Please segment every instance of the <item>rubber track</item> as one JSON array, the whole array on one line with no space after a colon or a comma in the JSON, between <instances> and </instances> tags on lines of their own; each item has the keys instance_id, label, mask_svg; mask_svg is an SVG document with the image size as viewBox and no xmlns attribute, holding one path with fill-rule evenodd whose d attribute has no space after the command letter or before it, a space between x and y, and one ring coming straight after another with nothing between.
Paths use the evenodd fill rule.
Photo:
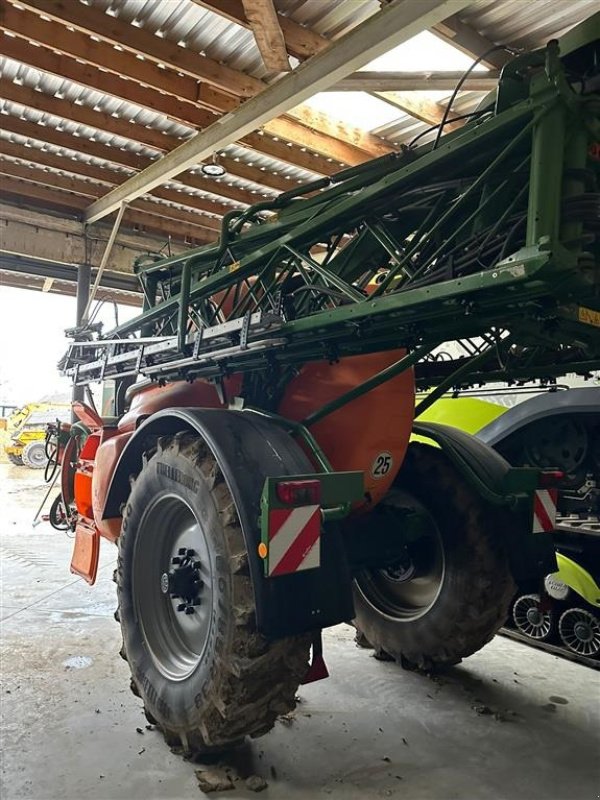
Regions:
<instances>
[{"instance_id":1,"label":"rubber track","mask_svg":"<svg viewBox=\"0 0 600 800\"><path fill-rule=\"evenodd\" d=\"M502 627L498 633L502 635L537 649L541 650L595 670L600 671L600 659L592 658L581 656L571 651L560 645L535 640L525 635L514 629L506 627Z\"/></svg>"},{"instance_id":2,"label":"rubber track","mask_svg":"<svg viewBox=\"0 0 600 800\"><path fill-rule=\"evenodd\" d=\"M196 730L178 731L165 729L146 708L146 716L161 729L169 747L182 747L185 754L192 756L223 747L248 735L254 738L270 731L278 716L294 710L297 687L308 669L310 636L287 637L270 643L256 631L254 595L248 568L246 548L237 512L231 495L215 459L199 436L184 432L172 437L158 439L158 451L174 450L187 459L201 472L209 487L218 510L229 555L229 564L232 577L232 601L230 611L234 624L229 626L231 634L220 664L220 679L202 711L200 724ZM131 688L135 695L143 697L143 693L132 678ZM122 560L119 556L118 584L123 570Z\"/></svg>"}]
</instances>

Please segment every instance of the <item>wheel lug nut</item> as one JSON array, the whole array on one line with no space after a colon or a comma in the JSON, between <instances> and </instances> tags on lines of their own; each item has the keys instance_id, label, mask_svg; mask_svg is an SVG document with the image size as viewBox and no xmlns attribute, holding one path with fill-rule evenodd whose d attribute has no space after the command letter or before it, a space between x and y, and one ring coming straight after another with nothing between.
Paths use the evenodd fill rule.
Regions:
<instances>
[{"instance_id":1,"label":"wheel lug nut","mask_svg":"<svg viewBox=\"0 0 600 800\"><path fill-rule=\"evenodd\" d=\"M193 567L196 569L199 569L201 566L201 561L196 561L193 563Z\"/></svg>"},{"instance_id":2,"label":"wheel lug nut","mask_svg":"<svg viewBox=\"0 0 600 800\"><path fill-rule=\"evenodd\" d=\"M193 606L199 606L201 603L201 599L199 598L197 598L193 600Z\"/></svg>"},{"instance_id":3,"label":"wheel lug nut","mask_svg":"<svg viewBox=\"0 0 600 800\"><path fill-rule=\"evenodd\" d=\"M186 615L189 615L195 613L194 610L193 606L187 606L185 610Z\"/></svg>"},{"instance_id":4,"label":"wheel lug nut","mask_svg":"<svg viewBox=\"0 0 600 800\"><path fill-rule=\"evenodd\" d=\"M186 554L186 548L179 548L178 551L178 555L182 556Z\"/></svg>"},{"instance_id":5,"label":"wheel lug nut","mask_svg":"<svg viewBox=\"0 0 600 800\"><path fill-rule=\"evenodd\" d=\"M192 557L195 555L195 550L191 549L187 549L187 550L185 553L187 556Z\"/></svg>"},{"instance_id":6,"label":"wheel lug nut","mask_svg":"<svg viewBox=\"0 0 600 800\"><path fill-rule=\"evenodd\" d=\"M173 557L171 562L173 565L177 565L180 564L181 560L179 557Z\"/></svg>"},{"instance_id":7,"label":"wheel lug nut","mask_svg":"<svg viewBox=\"0 0 600 800\"><path fill-rule=\"evenodd\" d=\"M177 610L178 612L185 611L187 607L185 603L182 603L177 606Z\"/></svg>"}]
</instances>

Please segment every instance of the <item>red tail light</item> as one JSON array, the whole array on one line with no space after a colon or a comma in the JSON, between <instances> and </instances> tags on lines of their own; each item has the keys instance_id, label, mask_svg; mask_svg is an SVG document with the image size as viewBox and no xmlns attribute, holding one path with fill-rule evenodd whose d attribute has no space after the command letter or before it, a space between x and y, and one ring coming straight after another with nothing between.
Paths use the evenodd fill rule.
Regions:
<instances>
[{"instance_id":1,"label":"red tail light","mask_svg":"<svg viewBox=\"0 0 600 800\"><path fill-rule=\"evenodd\" d=\"M548 488L557 486L565 477L565 472L558 470L547 470L541 472L539 476L538 485L541 488Z\"/></svg>"},{"instance_id":2,"label":"red tail light","mask_svg":"<svg viewBox=\"0 0 600 800\"><path fill-rule=\"evenodd\" d=\"M290 506L316 505L320 504L321 496L321 485L319 480L307 480L305 481L286 481L278 483L276 490L279 501Z\"/></svg>"}]
</instances>

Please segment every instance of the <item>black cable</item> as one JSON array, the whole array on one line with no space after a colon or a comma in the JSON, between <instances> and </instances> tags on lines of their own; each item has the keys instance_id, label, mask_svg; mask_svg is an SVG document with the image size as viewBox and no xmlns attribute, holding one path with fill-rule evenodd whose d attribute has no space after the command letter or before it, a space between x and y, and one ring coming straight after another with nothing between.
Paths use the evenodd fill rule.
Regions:
<instances>
[{"instance_id":1,"label":"black cable","mask_svg":"<svg viewBox=\"0 0 600 800\"><path fill-rule=\"evenodd\" d=\"M486 51L474 61L462 76L456 86L444 112L432 149L435 150L438 145L451 108L457 95L465 81L475 67L492 53L499 50L505 50L509 52L514 53L507 45L495 45Z\"/></svg>"},{"instance_id":2,"label":"black cable","mask_svg":"<svg viewBox=\"0 0 600 800\"><path fill-rule=\"evenodd\" d=\"M490 112L486 109L476 111L463 114L446 120L439 124L433 125L421 132L410 141L407 147L412 148L417 141L426 135L437 129L442 128L447 124L466 119L479 117Z\"/></svg>"}]
</instances>

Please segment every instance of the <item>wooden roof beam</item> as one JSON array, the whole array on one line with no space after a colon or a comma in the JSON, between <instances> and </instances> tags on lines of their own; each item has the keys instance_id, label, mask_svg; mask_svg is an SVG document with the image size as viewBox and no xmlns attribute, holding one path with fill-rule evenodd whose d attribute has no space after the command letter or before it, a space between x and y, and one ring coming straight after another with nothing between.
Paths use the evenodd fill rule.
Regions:
<instances>
[{"instance_id":1,"label":"wooden roof beam","mask_svg":"<svg viewBox=\"0 0 600 800\"><path fill-rule=\"evenodd\" d=\"M170 81L164 81L166 71L150 65L144 75L147 84L125 78L130 72L135 74L141 62L129 54L120 54L110 45L89 41L94 47L87 47L83 33L68 40L79 44L74 48L78 60L84 52L88 60L83 64L71 56L55 52L64 28L56 23L50 23L40 19L35 25L36 14L10 12L11 6L6 6L7 12L0 20L0 29L16 34L18 38L3 35L0 48L5 56L118 98L152 110L178 122L196 129L203 129L216 121L218 117L195 103L182 98L184 91L180 88L177 96L170 94ZM339 169L339 164L360 163L371 156L349 142L334 141L333 150L331 136L313 131L310 126L283 119L273 121L271 136L251 131L239 142L244 146L286 163L320 174L332 174ZM378 138L363 132L361 141L370 140L381 143ZM287 146L290 134L298 140L295 146ZM111 73L104 66L108 62L117 72ZM42 47L29 46L30 39ZM390 146L381 144L386 153L390 151ZM125 61L133 65L130 69Z\"/></svg>"},{"instance_id":2,"label":"wooden roof beam","mask_svg":"<svg viewBox=\"0 0 600 800\"><path fill-rule=\"evenodd\" d=\"M373 96L384 101L398 109L420 121L424 122L430 125L438 125L443 121L444 113L444 107L440 104L420 95L418 92L374 92ZM445 132L451 131L461 126L461 122L447 123L444 127Z\"/></svg>"},{"instance_id":3,"label":"wooden roof beam","mask_svg":"<svg viewBox=\"0 0 600 800\"><path fill-rule=\"evenodd\" d=\"M135 56L143 54L149 61L166 66L214 86L221 90L242 98L252 97L264 87L262 81L179 45L174 41L157 36L149 30L131 24L96 7L85 5L77 0L18 0L18 5L57 22L116 45Z\"/></svg>"},{"instance_id":4,"label":"wooden roof beam","mask_svg":"<svg viewBox=\"0 0 600 800\"><path fill-rule=\"evenodd\" d=\"M36 166L41 169L46 167L73 175L102 182L107 187L113 187L123 182L128 176L103 167L88 164L82 161L61 157L37 148L23 148L11 142L0 139L0 157L8 156L10 160L18 159ZM224 214L232 208L218 204L212 204L200 197L173 189L160 188L153 192L153 196L171 203L176 203L187 208L206 212L210 214ZM206 220L207 226L217 230L220 225L219 218L201 217Z\"/></svg>"},{"instance_id":5,"label":"wooden roof beam","mask_svg":"<svg viewBox=\"0 0 600 800\"><path fill-rule=\"evenodd\" d=\"M86 217L90 222L102 218L120 205L146 193L209 154L243 137L250 131L332 84L428 27L469 4L472 0L419 0L418 5L411 0L394 0L392 3L356 27L334 44L303 64L296 70L275 83L228 115L173 151L139 175L135 176L91 206Z\"/></svg>"},{"instance_id":6,"label":"wooden roof beam","mask_svg":"<svg viewBox=\"0 0 600 800\"><path fill-rule=\"evenodd\" d=\"M349 76L326 91L401 92L434 91L447 91L452 92L463 75L465 71L405 72L387 72L361 71ZM491 91L496 87L499 76L497 69L486 72L472 73L463 83L463 91Z\"/></svg>"},{"instance_id":7,"label":"wooden roof beam","mask_svg":"<svg viewBox=\"0 0 600 800\"><path fill-rule=\"evenodd\" d=\"M196 104L203 101L195 82L213 83L214 69L206 70L206 57L107 14L102 10L70 0L18 0L18 6L25 6L24 11L9 4L4 5L0 26L18 35L120 75L128 76L166 92L172 92L182 100ZM361 148L331 136L327 131L315 131L298 119L292 117L284 121L274 119L263 122L263 129L272 136L287 137L289 141L308 147L343 164L355 165L394 149L374 136L363 132ZM219 68L241 77L236 87L228 90L243 98L254 96L268 86L262 81L218 64ZM212 93L210 107L229 113L240 102L229 95L219 100L219 95ZM212 122L205 119L196 127L205 127ZM42 19L40 15L48 16L53 22ZM92 35L102 40L94 42ZM137 56L141 56L146 60L141 62Z\"/></svg>"},{"instance_id":8,"label":"wooden roof beam","mask_svg":"<svg viewBox=\"0 0 600 800\"><path fill-rule=\"evenodd\" d=\"M299 24L287 17L280 14L279 21L288 53L301 61L315 55L330 44L329 40L309 28ZM245 13L242 0L192 0L197 4L246 28L251 30L251 25Z\"/></svg>"},{"instance_id":9,"label":"wooden roof beam","mask_svg":"<svg viewBox=\"0 0 600 800\"><path fill-rule=\"evenodd\" d=\"M78 195L94 199L102 196L105 192L105 187L77 177L62 175L52 170L44 169L40 166L30 166L17 163L0 156L0 175L14 177L51 188L60 188ZM213 233L215 239L221 227L220 221L194 212L192 209L177 208L161 203L154 203L149 200L137 200L132 209L186 222L193 226L202 228ZM180 199L169 198L169 201L181 203Z\"/></svg>"},{"instance_id":10,"label":"wooden roof beam","mask_svg":"<svg viewBox=\"0 0 600 800\"><path fill-rule=\"evenodd\" d=\"M482 56L487 52L489 53L481 63L491 69L501 70L504 65L513 58L507 50L499 49L489 52L496 44L479 33L473 28L461 21L457 13L431 27L432 32L440 38L474 59Z\"/></svg>"},{"instance_id":11,"label":"wooden roof beam","mask_svg":"<svg viewBox=\"0 0 600 800\"><path fill-rule=\"evenodd\" d=\"M285 41L273 0L242 0L243 7L246 17L249 22L265 67L269 70L276 72L291 72Z\"/></svg>"},{"instance_id":12,"label":"wooden roof beam","mask_svg":"<svg viewBox=\"0 0 600 800\"><path fill-rule=\"evenodd\" d=\"M161 153L168 152L181 144L183 140L96 110L84 105L71 102L63 98L53 97L5 79L0 79L0 98L33 108L46 113L128 139L155 149ZM195 188L245 204L256 203L257 196L250 191L187 172L179 177L180 182ZM291 183L280 176L228 158L219 158L230 174L277 191L287 191ZM126 158L130 152L99 143L98 157L137 169L132 160ZM81 149L81 141L72 137L72 145L61 145L77 151ZM43 126L39 126L40 135L36 135L36 123L27 123L34 126L32 136L40 139ZM134 163L143 163L146 167L152 160L144 156Z\"/></svg>"},{"instance_id":13,"label":"wooden roof beam","mask_svg":"<svg viewBox=\"0 0 600 800\"><path fill-rule=\"evenodd\" d=\"M53 188L3 174L0 187L0 198L9 201L16 201L23 205L60 209L81 218L85 209L89 204L89 198L61 188ZM192 224L133 209L127 209L124 216L124 226L135 229L142 228L162 236L171 236L178 240L196 244L205 244L215 241L215 234Z\"/></svg>"}]
</instances>

